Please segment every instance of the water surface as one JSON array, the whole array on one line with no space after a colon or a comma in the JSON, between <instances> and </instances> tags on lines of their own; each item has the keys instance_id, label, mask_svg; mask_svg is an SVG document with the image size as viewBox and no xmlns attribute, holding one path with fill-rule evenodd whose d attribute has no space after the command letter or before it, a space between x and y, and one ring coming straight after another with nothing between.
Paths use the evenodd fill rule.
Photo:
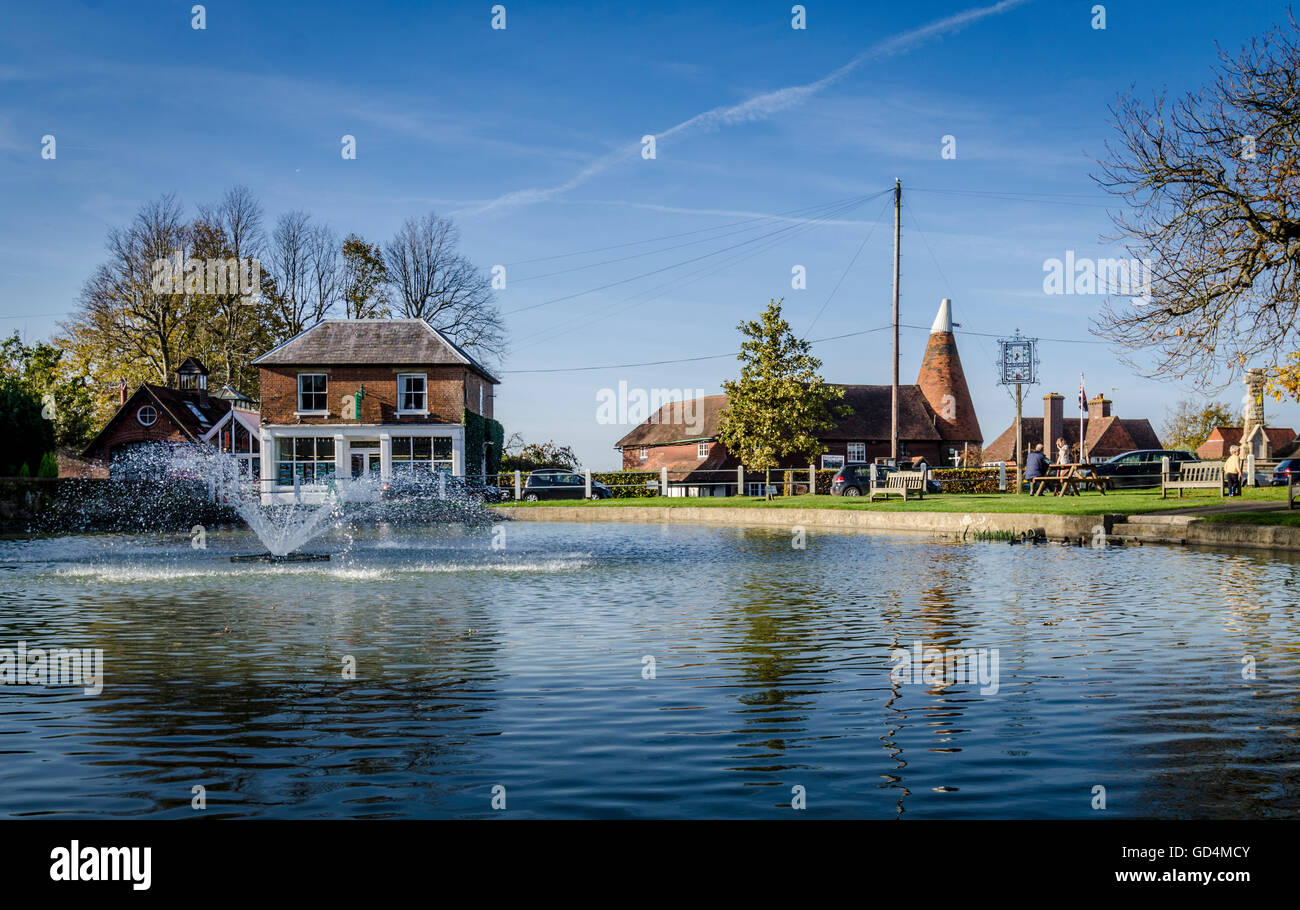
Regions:
<instances>
[{"instance_id":1,"label":"water surface","mask_svg":"<svg viewBox=\"0 0 1300 910\"><path fill-rule=\"evenodd\" d=\"M332 562L291 566L231 565L227 556L257 549L247 532L209 532L206 550L192 550L188 536L88 536L0 542L0 647L99 647L105 656L104 692L92 697L77 689L0 686L0 815L193 817L192 787L205 787L208 816L325 817L1065 817L1284 817L1299 809L1300 564L1277 556L1150 547L1100 549L946 542L911 536L810 531L802 550L780 529L518 522L505 525L504 549L491 527L376 527L360 534L327 536L312 548L337 554ZM997 648L1001 675L996 695L971 684L898 684L890 679L890 651L919 640L934 648ZM497 785L505 787L505 814L490 806ZM793 787L803 787L807 810L791 809ZM1092 809L1095 786L1106 787L1106 810ZM1243 657L1253 658L1257 679L1243 678ZM356 661L356 680L343 678L348 658Z\"/></svg>"}]
</instances>

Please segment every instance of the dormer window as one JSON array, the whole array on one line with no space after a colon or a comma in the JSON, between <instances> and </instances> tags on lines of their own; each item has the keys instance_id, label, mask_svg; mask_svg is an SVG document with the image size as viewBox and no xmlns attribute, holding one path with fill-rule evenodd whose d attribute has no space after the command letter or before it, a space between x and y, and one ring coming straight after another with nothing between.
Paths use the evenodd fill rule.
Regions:
<instances>
[{"instance_id":1,"label":"dormer window","mask_svg":"<svg viewBox=\"0 0 1300 910\"><path fill-rule=\"evenodd\" d=\"M183 391L197 391L206 389L206 385L207 377L201 373L189 372L179 373L179 389Z\"/></svg>"},{"instance_id":2,"label":"dormer window","mask_svg":"<svg viewBox=\"0 0 1300 910\"><path fill-rule=\"evenodd\" d=\"M428 414L427 397L427 374L409 374L398 374L397 380L398 388L398 413L405 415L418 415L423 416Z\"/></svg>"},{"instance_id":3,"label":"dormer window","mask_svg":"<svg viewBox=\"0 0 1300 910\"><path fill-rule=\"evenodd\" d=\"M321 416L328 416L327 391L327 375L322 373L303 373L298 375L298 414L305 414Z\"/></svg>"}]
</instances>

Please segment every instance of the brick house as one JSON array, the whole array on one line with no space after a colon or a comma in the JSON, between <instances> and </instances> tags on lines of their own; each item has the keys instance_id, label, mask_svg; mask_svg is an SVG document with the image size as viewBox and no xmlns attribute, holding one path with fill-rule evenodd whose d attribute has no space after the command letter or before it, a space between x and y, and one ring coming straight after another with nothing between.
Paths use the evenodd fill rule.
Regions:
<instances>
[{"instance_id":1,"label":"brick house","mask_svg":"<svg viewBox=\"0 0 1300 910\"><path fill-rule=\"evenodd\" d=\"M1241 444L1242 427L1215 427L1196 451L1197 456L1204 460L1221 460L1227 458L1231 446ZM1300 441L1297 437L1295 431L1289 428L1265 427L1262 431L1269 442L1269 455L1274 458L1283 458L1292 457L1295 451L1300 448Z\"/></svg>"},{"instance_id":2,"label":"brick house","mask_svg":"<svg viewBox=\"0 0 1300 910\"><path fill-rule=\"evenodd\" d=\"M1088 415L1083 421L1083 438L1089 460L1095 462L1138 449L1161 449L1163 444L1147 418L1121 418L1111 413L1112 401L1099 395L1088 401ZM1025 455L1038 443L1043 443L1045 453L1050 461L1056 461L1055 441L1062 437L1078 457L1080 437L1080 421L1078 417L1068 418L1064 416L1064 398L1055 392L1044 396L1044 414L1042 418L1022 417L1022 437ZM1015 420L984 451L984 462L1015 462Z\"/></svg>"},{"instance_id":3,"label":"brick house","mask_svg":"<svg viewBox=\"0 0 1300 910\"><path fill-rule=\"evenodd\" d=\"M727 395L711 395L687 403L668 403L614 444L621 451L623 470L669 470L670 493L677 495L728 495L736 493L738 463L716 438L727 405ZM924 457L929 465L952 464L968 445L978 446L983 440L956 346L951 319L951 300L944 299L934 320L916 385L900 385L899 412L899 458ZM852 412L818 437L827 450L819 466L827 467L847 463L866 463L890 456L892 394L890 385L841 385L846 392L842 401ZM808 462L789 458L781 467L807 470ZM756 479L748 486L760 486Z\"/></svg>"},{"instance_id":4,"label":"brick house","mask_svg":"<svg viewBox=\"0 0 1300 910\"><path fill-rule=\"evenodd\" d=\"M246 475L256 478L260 447L257 412L243 407L246 397L224 398L209 394L207 386L209 371L196 358L188 358L177 368L175 387L144 382L129 396L123 379L118 410L82 452L82 458L108 465L109 477L124 479L161 476L168 472L166 454L180 448L207 445L216 446L237 456Z\"/></svg>"},{"instance_id":5,"label":"brick house","mask_svg":"<svg viewBox=\"0 0 1300 910\"><path fill-rule=\"evenodd\" d=\"M321 322L254 360L260 371L262 401L259 425L264 502L291 501L295 485L321 484L340 479L374 477L386 480L406 473L445 472L458 476L486 473L489 459L481 427L492 423L495 377L428 322L414 319L328 320ZM471 423L478 431L466 432Z\"/></svg>"}]
</instances>

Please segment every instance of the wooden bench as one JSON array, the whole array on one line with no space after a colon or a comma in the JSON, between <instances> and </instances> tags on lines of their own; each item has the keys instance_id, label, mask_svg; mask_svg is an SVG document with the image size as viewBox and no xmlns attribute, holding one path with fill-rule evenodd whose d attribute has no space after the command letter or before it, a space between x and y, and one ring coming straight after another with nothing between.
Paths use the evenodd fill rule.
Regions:
<instances>
[{"instance_id":1,"label":"wooden bench","mask_svg":"<svg viewBox=\"0 0 1300 910\"><path fill-rule=\"evenodd\" d=\"M1217 489L1221 496L1226 495L1226 484L1224 472L1224 464L1220 462L1182 462L1176 471L1172 470L1169 474L1162 474L1161 481L1162 500L1165 498L1168 490L1177 489L1180 500L1184 489Z\"/></svg>"},{"instance_id":2,"label":"wooden bench","mask_svg":"<svg viewBox=\"0 0 1300 910\"><path fill-rule=\"evenodd\" d=\"M869 493L869 502L874 500L875 495L881 495L887 498L892 495L900 496L905 502L910 494L915 494L917 498L924 499L925 487L925 476L923 472L905 472L901 471L889 474L884 483L878 483L872 486Z\"/></svg>"}]
</instances>

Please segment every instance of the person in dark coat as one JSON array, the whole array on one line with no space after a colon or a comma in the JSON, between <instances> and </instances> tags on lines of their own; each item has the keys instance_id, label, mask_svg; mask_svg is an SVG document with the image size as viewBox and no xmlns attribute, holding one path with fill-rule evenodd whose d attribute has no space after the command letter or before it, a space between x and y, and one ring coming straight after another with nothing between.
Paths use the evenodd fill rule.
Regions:
<instances>
[{"instance_id":1,"label":"person in dark coat","mask_svg":"<svg viewBox=\"0 0 1300 910\"><path fill-rule=\"evenodd\" d=\"M1026 458L1025 481L1031 481L1035 478L1045 476L1048 470L1048 462L1043 450L1043 443L1038 443Z\"/></svg>"}]
</instances>

